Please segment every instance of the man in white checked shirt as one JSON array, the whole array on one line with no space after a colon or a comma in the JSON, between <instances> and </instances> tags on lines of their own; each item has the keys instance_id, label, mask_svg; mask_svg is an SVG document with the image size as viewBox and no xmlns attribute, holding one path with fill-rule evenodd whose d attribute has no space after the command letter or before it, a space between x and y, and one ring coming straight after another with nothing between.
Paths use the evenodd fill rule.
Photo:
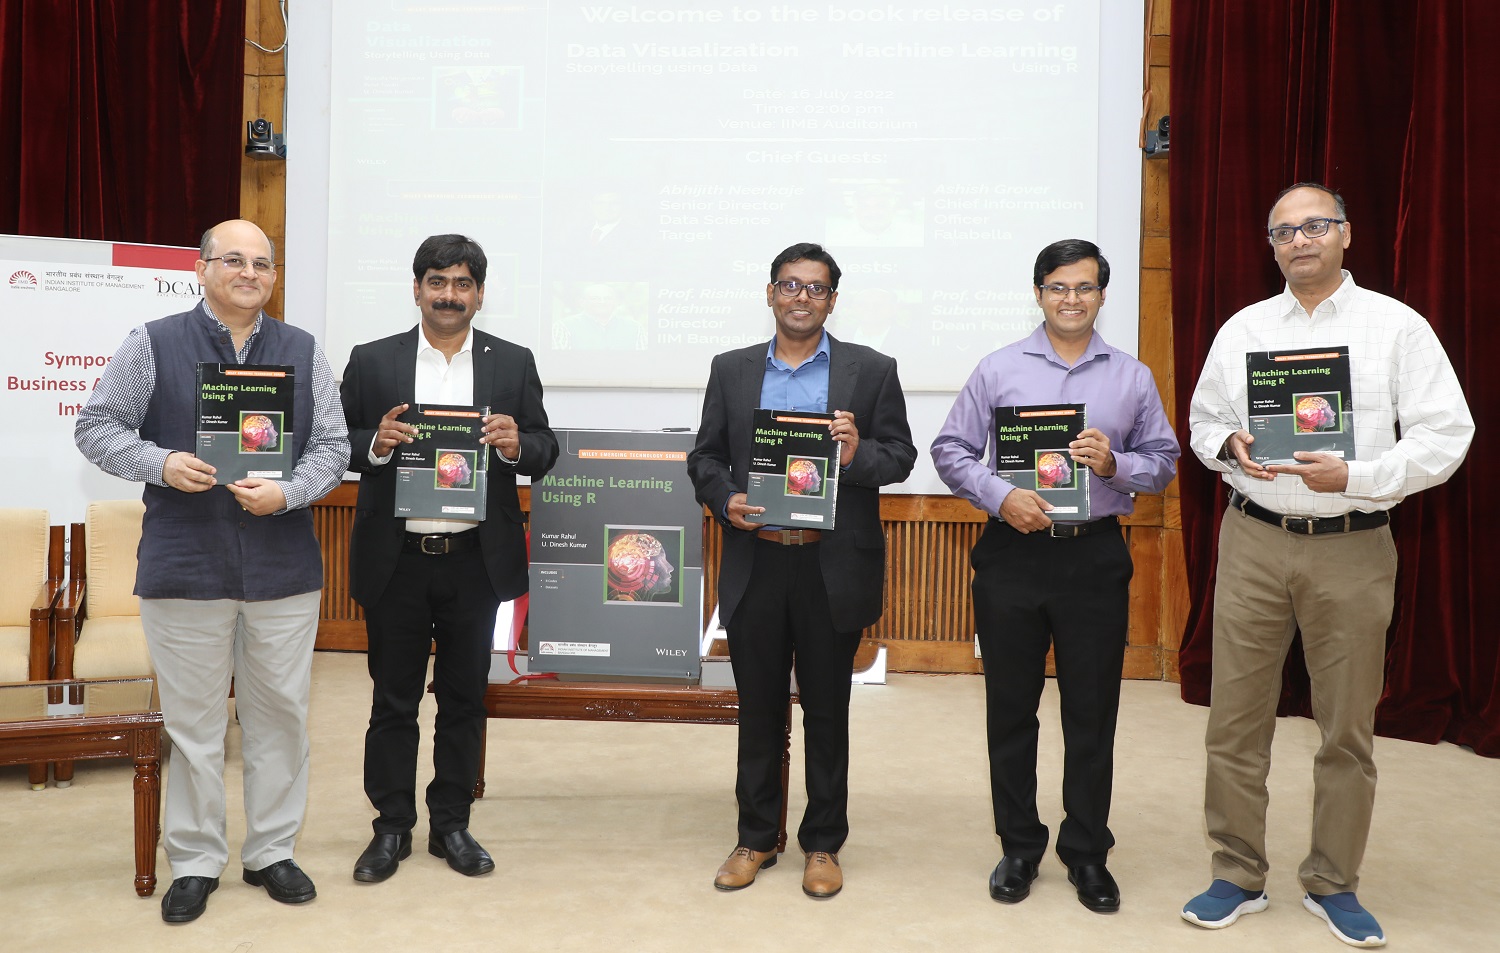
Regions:
<instances>
[{"instance_id":1,"label":"man in white checked shirt","mask_svg":"<svg viewBox=\"0 0 1500 953\"><path fill-rule=\"evenodd\" d=\"M1355 897L1374 801L1373 726L1376 705L1382 690L1386 632L1393 608L1396 556L1387 512L1407 495L1440 484L1457 471L1475 427L1451 364L1428 322L1401 302L1359 287L1341 265L1352 231L1341 196L1321 185L1300 182L1279 195L1268 220L1268 239L1287 284L1283 293L1237 312L1218 332L1190 404L1191 448L1208 468L1224 473L1232 493L1220 533L1214 619L1212 700L1207 733L1205 817L1214 849L1212 886L1185 906L1183 919L1209 929L1229 926L1242 914L1265 910L1267 777L1283 663L1295 631L1300 627L1322 743L1315 761L1312 848L1298 870L1307 910L1325 921L1336 937L1354 946L1383 946L1384 932ZM1349 348L1356 452L1352 461L1323 452L1296 452L1296 464L1259 465L1248 456L1246 352L1341 346Z\"/></svg>"}]
</instances>

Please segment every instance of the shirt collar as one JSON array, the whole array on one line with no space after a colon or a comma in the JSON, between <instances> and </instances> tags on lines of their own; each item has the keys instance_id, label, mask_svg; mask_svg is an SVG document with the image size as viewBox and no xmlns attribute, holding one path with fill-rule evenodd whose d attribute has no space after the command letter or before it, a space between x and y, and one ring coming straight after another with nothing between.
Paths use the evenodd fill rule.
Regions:
<instances>
[{"instance_id":1,"label":"shirt collar","mask_svg":"<svg viewBox=\"0 0 1500 953\"><path fill-rule=\"evenodd\" d=\"M1065 368L1070 366L1057 353L1047 334L1044 320L1023 343L1022 348L1024 353L1040 356ZM1096 328L1092 332L1091 337L1083 353L1072 366L1077 367L1101 357L1107 357L1110 349Z\"/></svg>"},{"instance_id":2,"label":"shirt collar","mask_svg":"<svg viewBox=\"0 0 1500 953\"><path fill-rule=\"evenodd\" d=\"M418 355L431 351L441 354L427 339L424 331L419 323L417 327L419 344ZM474 332L471 324L468 329L462 345L456 355L472 351L473 337ZM448 362L448 358L444 355L444 361Z\"/></svg>"},{"instance_id":3,"label":"shirt collar","mask_svg":"<svg viewBox=\"0 0 1500 953\"><path fill-rule=\"evenodd\" d=\"M817 360L821 357L824 361L830 360L829 337L826 328L821 331L818 345L813 355L809 358L807 363ZM776 358L775 354L777 339L774 335L767 347L767 366L779 369L790 369L788 365Z\"/></svg>"},{"instance_id":4,"label":"shirt collar","mask_svg":"<svg viewBox=\"0 0 1500 953\"><path fill-rule=\"evenodd\" d=\"M1341 269L1342 281L1338 289L1315 308L1315 312L1327 309L1336 313L1342 310L1357 288L1351 272L1346 269ZM1284 317L1295 314L1307 314L1287 283L1280 297L1281 307L1280 314Z\"/></svg>"},{"instance_id":5,"label":"shirt collar","mask_svg":"<svg viewBox=\"0 0 1500 953\"><path fill-rule=\"evenodd\" d=\"M206 297L201 302L207 316L213 320L219 329L232 334L232 330L220 320L213 310ZM250 334L246 339L247 343L259 332L265 314L263 310L258 312Z\"/></svg>"}]
</instances>

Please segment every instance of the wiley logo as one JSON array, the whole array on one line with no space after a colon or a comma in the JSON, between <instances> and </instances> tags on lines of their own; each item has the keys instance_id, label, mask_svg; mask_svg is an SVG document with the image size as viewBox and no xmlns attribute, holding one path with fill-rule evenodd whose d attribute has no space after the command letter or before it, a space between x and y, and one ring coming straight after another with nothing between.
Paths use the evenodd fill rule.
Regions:
<instances>
[{"instance_id":1,"label":"wiley logo","mask_svg":"<svg viewBox=\"0 0 1500 953\"><path fill-rule=\"evenodd\" d=\"M688 651L684 649L669 649L657 647L654 650L658 656L679 657L685 657Z\"/></svg>"},{"instance_id":2,"label":"wiley logo","mask_svg":"<svg viewBox=\"0 0 1500 953\"><path fill-rule=\"evenodd\" d=\"M9 285L13 288L31 290L36 290L39 286L38 281L34 274L25 270L18 270L11 275L9 279Z\"/></svg>"},{"instance_id":3,"label":"wiley logo","mask_svg":"<svg viewBox=\"0 0 1500 953\"><path fill-rule=\"evenodd\" d=\"M202 286L195 281L179 280L167 280L158 276L154 278L156 285L156 292L158 296L182 297L201 297L203 293Z\"/></svg>"}]
</instances>

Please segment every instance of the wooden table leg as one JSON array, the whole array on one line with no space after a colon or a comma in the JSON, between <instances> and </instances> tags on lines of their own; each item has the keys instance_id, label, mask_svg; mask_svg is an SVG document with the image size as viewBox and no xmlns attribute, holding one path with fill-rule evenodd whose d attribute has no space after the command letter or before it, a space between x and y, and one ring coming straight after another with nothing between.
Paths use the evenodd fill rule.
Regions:
<instances>
[{"instance_id":1,"label":"wooden table leg","mask_svg":"<svg viewBox=\"0 0 1500 953\"><path fill-rule=\"evenodd\" d=\"M135 889L139 897L151 896L157 883L156 870L156 848L160 811L160 761L159 742L153 743L147 738L138 743L138 751L135 761L134 794L134 833L136 866ZM139 733L159 737L157 729Z\"/></svg>"}]
</instances>

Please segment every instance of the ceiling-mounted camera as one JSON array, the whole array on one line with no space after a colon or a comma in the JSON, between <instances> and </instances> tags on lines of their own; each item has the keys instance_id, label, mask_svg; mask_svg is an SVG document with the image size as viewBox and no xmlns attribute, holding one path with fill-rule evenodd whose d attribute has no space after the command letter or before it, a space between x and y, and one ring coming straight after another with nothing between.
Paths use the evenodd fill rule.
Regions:
<instances>
[{"instance_id":1,"label":"ceiling-mounted camera","mask_svg":"<svg viewBox=\"0 0 1500 953\"><path fill-rule=\"evenodd\" d=\"M266 119L259 118L247 122L247 140L245 148L245 156L260 159L284 160L286 156L286 147L283 134L275 133L272 122Z\"/></svg>"}]
</instances>

